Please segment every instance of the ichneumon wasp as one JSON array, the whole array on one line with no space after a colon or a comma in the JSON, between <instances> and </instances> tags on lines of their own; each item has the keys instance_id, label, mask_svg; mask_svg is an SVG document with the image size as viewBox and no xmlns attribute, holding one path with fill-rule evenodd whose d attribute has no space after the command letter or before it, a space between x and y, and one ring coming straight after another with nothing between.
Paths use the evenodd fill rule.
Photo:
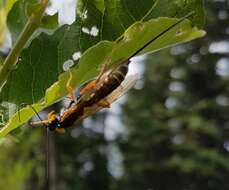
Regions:
<instances>
[{"instance_id":1,"label":"ichneumon wasp","mask_svg":"<svg viewBox=\"0 0 229 190\"><path fill-rule=\"evenodd\" d=\"M48 115L46 120L37 121L30 123L33 125L38 125L42 124L46 127L51 130L55 130L59 132L64 132L65 128L72 126L74 122L78 121L90 115L103 108L109 107L115 100L123 94L134 85L136 81L136 77L129 77L125 80L127 74L130 61L131 58L137 55L154 41L183 21L193 13L191 13L180 19L175 23L170 26L156 36L150 40L125 60L121 62L114 68L107 70L106 65L102 65L100 73L96 79L91 80L84 84L79 88L79 92L77 97L75 96L74 91L70 84L72 79L72 75L70 72L70 77L66 85L67 90L71 99L71 101L66 109L61 113L56 114L52 110ZM123 81L125 85L122 84Z\"/></svg>"},{"instance_id":2,"label":"ichneumon wasp","mask_svg":"<svg viewBox=\"0 0 229 190\"><path fill-rule=\"evenodd\" d=\"M63 132L65 128L70 127L74 122L82 119L92 114L105 107L109 107L111 103L112 103L121 96L128 90L135 85L138 76L134 75L129 76L124 80L126 74L128 70L128 64L121 64L117 69L106 72L102 72L97 79L88 82L79 88L78 97L73 97L76 93L69 91L69 96L70 94L71 101L66 109L61 113L55 114L52 110L48 115L48 119L34 122L30 124L35 125L42 124L51 130L55 130L59 132ZM67 86L68 91L71 87Z\"/></svg>"}]
</instances>

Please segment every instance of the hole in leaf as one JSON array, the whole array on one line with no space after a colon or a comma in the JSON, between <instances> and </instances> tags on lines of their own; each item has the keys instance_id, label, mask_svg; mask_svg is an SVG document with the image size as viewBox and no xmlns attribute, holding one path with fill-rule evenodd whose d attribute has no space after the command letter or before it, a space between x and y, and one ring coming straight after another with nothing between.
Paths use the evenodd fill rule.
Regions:
<instances>
[{"instance_id":1,"label":"hole in leaf","mask_svg":"<svg viewBox=\"0 0 229 190\"><path fill-rule=\"evenodd\" d=\"M95 37L98 36L99 30L96 26L94 26L90 29L86 27L82 27L82 32L90 35Z\"/></svg>"},{"instance_id":2,"label":"hole in leaf","mask_svg":"<svg viewBox=\"0 0 229 190\"><path fill-rule=\"evenodd\" d=\"M74 64L74 61L72 60L68 60L66 61L65 61L63 65L63 69L64 71L68 71Z\"/></svg>"},{"instance_id":3,"label":"hole in leaf","mask_svg":"<svg viewBox=\"0 0 229 190\"><path fill-rule=\"evenodd\" d=\"M79 60L81 56L81 52L79 51L77 52L75 52L72 56L73 60L75 61Z\"/></svg>"}]
</instances>

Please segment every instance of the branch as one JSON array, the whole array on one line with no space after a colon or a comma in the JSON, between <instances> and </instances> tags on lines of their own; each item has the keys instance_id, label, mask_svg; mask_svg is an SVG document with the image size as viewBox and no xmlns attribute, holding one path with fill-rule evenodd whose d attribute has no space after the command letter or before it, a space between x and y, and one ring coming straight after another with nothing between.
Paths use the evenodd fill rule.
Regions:
<instances>
[{"instance_id":1,"label":"branch","mask_svg":"<svg viewBox=\"0 0 229 190\"><path fill-rule=\"evenodd\" d=\"M49 2L49 0L40 0L40 6L39 10L30 15L26 24L17 41L7 57L4 63L0 69L0 88L3 86L7 79L10 73L14 67L18 60L19 56L21 53L25 45L28 41L37 28L39 28L41 20L43 16L45 10Z\"/></svg>"}]
</instances>

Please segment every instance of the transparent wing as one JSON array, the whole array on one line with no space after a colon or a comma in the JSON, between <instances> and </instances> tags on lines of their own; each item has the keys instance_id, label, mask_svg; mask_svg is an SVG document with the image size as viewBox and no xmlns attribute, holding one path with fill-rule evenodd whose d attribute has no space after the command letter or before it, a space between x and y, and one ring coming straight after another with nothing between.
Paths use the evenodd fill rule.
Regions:
<instances>
[{"instance_id":1,"label":"transparent wing","mask_svg":"<svg viewBox=\"0 0 229 190\"><path fill-rule=\"evenodd\" d=\"M107 103L111 105L111 104L122 96L136 84L138 78L137 74L135 75L130 75L126 77L124 81L123 81L119 87L118 87L110 94L103 100L107 102ZM105 107L100 106L96 104L94 104L94 105L90 107L84 108L84 115L75 122L80 121L85 118L89 116L94 114L104 108ZM30 123L35 126L36 125L40 125L48 122L48 120L44 120L40 121L34 121ZM55 103L58 104L62 101L59 101ZM65 99L69 101L71 100Z\"/></svg>"},{"instance_id":2,"label":"transparent wing","mask_svg":"<svg viewBox=\"0 0 229 190\"><path fill-rule=\"evenodd\" d=\"M111 94L106 97L106 102L107 100L110 104L112 103L118 99L122 96L133 87L136 83L138 79L138 75L136 73L135 75L131 75L127 76L125 80L123 81L119 87L114 90Z\"/></svg>"},{"instance_id":3,"label":"transparent wing","mask_svg":"<svg viewBox=\"0 0 229 190\"><path fill-rule=\"evenodd\" d=\"M107 103L111 104L122 96L133 87L136 83L138 79L137 73L136 75L130 75L126 77L124 81L123 81L119 87L118 87L110 94L104 99ZM96 105L90 106L92 107L85 108L84 113L84 115L78 120L81 120L91 115L92 115L97 112L104 108L105 107L99 106L95 104Z\"/></svg>"}]
</instances>

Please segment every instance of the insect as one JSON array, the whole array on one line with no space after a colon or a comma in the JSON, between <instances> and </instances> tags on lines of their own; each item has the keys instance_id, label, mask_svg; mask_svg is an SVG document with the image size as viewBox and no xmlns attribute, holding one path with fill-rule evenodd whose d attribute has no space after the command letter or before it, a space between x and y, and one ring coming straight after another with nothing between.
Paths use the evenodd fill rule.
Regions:
<instances>
[{"instance_id":1,"label":"insect","mask_svg":"<svg viewBox=\"0 0 229 190\"><path fill-rule=\"evenodd\" d=\"M73 89L70 84L72 76L70 72L70 77L67 83L66 88L69 93L70 97L72 101L67 108L63 113L55 114L53 111L49 113L47 118L48 119L30 123L33 125L37 125L42 124L46 127L51 130L55 130L59 132L64 132L65 128L72 126L73 123L82 119L88 116L105 107L109 107L116 99L126 92L126 90L132 87L136 83L136 78L130 77L132 78L125 79L126 75L128 71L128 67L131 58L137 55L155 40L157 39L191 15L189 14L170 26L155 37L154 37L126 59L120 63L117 67L106 71L106 65L102 66L100 73L97 78L86 83L80 87L79 94L76 98ZM124 85L122 84L123 80L125 82Z\"/></svg>"},{"instance_id":2,"label":"insect","mask_svg":"<svg viewBox=\"0 0 229 190\"><path fill-rule=\"evenodd\" d=\"M80 88L79 92L79 96L76 98L71 97L74 96L72 92L73 91L69 92L72 100L67 109L63 113L55 114L53 111L48 114L48 119L31 123L32 125L36 125L43 124L51 130L55 130L59 132L64 132L64 129L71 126L74 122L82 119L92 114L105 107L109 107L111 103L115 101L119 97L121 96L137 82L137 76L132 76L125 79L125 83L121 84L127 74L129 61L121 65L115 69L107 72L102 71L98 78L94 80L90 81ZM67 86L68 91L71 88ZM113 93L111 97L112 91Z\"/></svg>"}]
</instances>

